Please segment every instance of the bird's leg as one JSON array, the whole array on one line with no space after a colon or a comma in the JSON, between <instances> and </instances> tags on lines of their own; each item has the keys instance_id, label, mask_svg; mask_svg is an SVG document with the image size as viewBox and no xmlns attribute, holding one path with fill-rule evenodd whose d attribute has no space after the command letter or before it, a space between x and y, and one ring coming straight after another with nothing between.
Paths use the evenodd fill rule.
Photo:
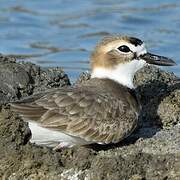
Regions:
<instances>
[{"instance_id":1,"label":"bird's leg","mask_svg":"<svg viewBox=\"0 0 180 180\"><path fill-rule=\"evenodd\" d=\"M53 148L53 150L57 151L60 150L64 149L65 148L70 148L74 146L75 145L67 142L60 142L58 145Z\"/></svg>"}]
</instances>

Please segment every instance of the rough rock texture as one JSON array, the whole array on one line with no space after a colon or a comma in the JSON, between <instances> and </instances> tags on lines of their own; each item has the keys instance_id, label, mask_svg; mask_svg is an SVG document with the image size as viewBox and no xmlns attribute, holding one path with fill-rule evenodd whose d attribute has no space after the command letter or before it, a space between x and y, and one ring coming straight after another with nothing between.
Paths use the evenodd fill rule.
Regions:
<instances>
[{"instance_id":1,"label":"rough rock texture","mask_svg":"<svg viewBox=\"0 0 180 180\"><path fill-rule=\"evenodd\" d=\"M65 149L60 152L54 152L51 148L37 146L33 144L29 143L30 131L27 124L19 117L11 112L8 106L3 106L0 115L0 178L9 180L24 179L28 180L33 179L51 179L55 180L64 179L91 179L96 180L107 179L120 180L118 179L143 180L168 180L166 179L176 180L180 180L180 92L180 84L174 80L177 78L172 74L164 72L154 67L146 67L138 73L135 79L137 86L137 91L142 103L143 112L140 116L139 128L128 138L119 144L106 146L94 145L86 147L77 147L70 149ZM29 83L33 86L33 90L30 94L48 87L61 85L60 80L51 79L57 73L46 71L42 81L36 80L40 77L35 73L30 72L26 65L8 61L7 66L9 62L16 64L18 68L22 68L20 72L28 72L28 76L23 80L15 76L19 82L23 82L24 86L23 92L20 97L28 95ZM89 78L89 74L83 74L78 83L82 83ZM13 97L17 98L16 93L11 93L4 102L6 102ZM3 92L6 90L6 86L1 85ZM29 74L34 83L28 80ZM10 79L10 74L7 74L5 78ZM32 66L36 69L35 65ZM48 84L49 80L51 85Z\"/></svg>"},{"instance_id":2,"label":"rough rock texture","mask_svg":"<svg viewBox=\"0 0 180 180\"><path fill-rule=\"evenodd\" d=\"M22 97L30 95L36 92L44 90L48 88L57 87L68 85L70 85L69 79L68 78L61 68L54 68L44 69L38 66L31 63L16 63L16 62L15 58L12 58L0 55L0 105L13 100L19 99Z\"/></svg>"},{"instance_id":3,"label":"rough rock texture","mask_svg":"<svg viewBox=\"0 0 180 180\"><path fill-rule=\"evenodd\" d=\"M151 66L147 66L147 67L143 69L137 73L135 79L135 83L137 86L137 92L140 98L142 105L142 113L140 118L143 122L147 122L148 126L151 124L158 124L162 126L160 127L167 128L168 128L180 123L180 82L178 78L172 73L165 72L157 68Z\"/></svg>"}]
</instances>

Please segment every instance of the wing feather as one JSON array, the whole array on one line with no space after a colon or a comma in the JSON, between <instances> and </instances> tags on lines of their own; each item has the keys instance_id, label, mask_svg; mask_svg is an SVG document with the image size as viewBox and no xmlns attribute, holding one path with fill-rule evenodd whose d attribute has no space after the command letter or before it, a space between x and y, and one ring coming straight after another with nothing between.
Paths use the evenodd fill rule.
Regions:
<instances>
[{"instance_id":1,"label":"wing feather","mask_svg":"<svg viewBox=\"0 0 180 180\"><path fill-rule=\"evenodd\" d=\"M75 88L57 89L37 98L31 98L33 99L32 103L28 98L27 103L23 99L23 102L12 103L12 109L20 113L24 118L36 121L43 127L51 129L55 129L71 135L79 137L88 141L103 143L112 143L117 142L129 133L127 131L125 128L129 126L134 126L134 119L137 118L134 112L130 110L128 112L129 105L127 102L116 99L110 96L112 95L92 90L90 87L85 89L79 88ZM109 99L112 99L111 103L109 103ZM128 119L124 119L127 115ZM131 131L131 127L129 131Z\"/></svg>"}]
</instances>

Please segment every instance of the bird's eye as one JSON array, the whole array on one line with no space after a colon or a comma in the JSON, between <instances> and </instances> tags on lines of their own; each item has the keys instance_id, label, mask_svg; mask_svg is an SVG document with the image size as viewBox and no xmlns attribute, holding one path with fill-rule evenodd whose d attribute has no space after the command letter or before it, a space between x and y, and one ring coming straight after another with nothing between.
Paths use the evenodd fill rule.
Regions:
<instances>
[{"instance_id":1,"label":"bird's eye","mask_svg":"<svg viewBox=\"0 0 180 180\"><path fill-rule=\"evenodd\" d=\"M117 48L117 49L122 52L126 53L130 52L130 50L128 46L124 45L121 46Z\"/></svg>"}]
</instances>

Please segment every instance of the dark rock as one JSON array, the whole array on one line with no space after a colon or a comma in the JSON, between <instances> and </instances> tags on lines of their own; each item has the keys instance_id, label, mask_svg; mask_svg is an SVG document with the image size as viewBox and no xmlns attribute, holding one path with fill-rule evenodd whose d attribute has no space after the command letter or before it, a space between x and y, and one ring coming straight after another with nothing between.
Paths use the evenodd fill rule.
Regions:
<instances>
[{"instance_id":1,"label":"dark rock","mask_svg":"<svg viewBox=\"0 0 180 180\"><path fill-rule=\"evenodd\" d=\"M50 68L48 69L42 68L34 64L22 62L17 64L15 59L10 57L6 57L1 55L0 58L0 80L1 84L0 89L0 105L4 104L10 101L13 101L32 94L36 92L43 91L49 88L52 88L65 86L70 85L70 81L69 81L68 77L61 68Z\"/></svg>"},{"instance_id":2,"label":"dark rock","mask_svg":"<svg viewBox=\"0 0 180 180\"><path fill-rule=\"evenodd\" d=\"M27 73L21 65L16 63L15 60L7 57L0 57L0 80L1 84L0 89L0 104L6 103L7 102L11 100L14 100L21 97L23 93L28 95L28 94L32 93L32 85L30 82L30 78Z\"/></svg>"},{"instance_id":3,"label":"dark rock","mask_svg":"<svg viewBox=\"0 0 180 180\"><path fill-rule=\"evenodd\" d=\"M172 101L180 101L180 93L178 93L180 89L180 83L176 82L177 77L172 73L165 72L155 67L151 66L147 66L141 70L137 73L135 79L135 83L137 86L136 90L139 97L141 101L142 107L142 113L140 114L140 118L141 122L145 122L142 124L146 126L158 125L164 128L166 128L174 126L174 125L179 123L180 115L180 107L178 103L176 103L176 107L173 108ZM172 99L172 95L170 99L170 94L176 94L176 97ZM167 114L171 114L174 113L174 116L167 116ZM164 104L166 103L172 108L165 108L168 106ZM164 114L164 109L166 112L164 117L163 113Z\"/></svg>"}]
</instances>

